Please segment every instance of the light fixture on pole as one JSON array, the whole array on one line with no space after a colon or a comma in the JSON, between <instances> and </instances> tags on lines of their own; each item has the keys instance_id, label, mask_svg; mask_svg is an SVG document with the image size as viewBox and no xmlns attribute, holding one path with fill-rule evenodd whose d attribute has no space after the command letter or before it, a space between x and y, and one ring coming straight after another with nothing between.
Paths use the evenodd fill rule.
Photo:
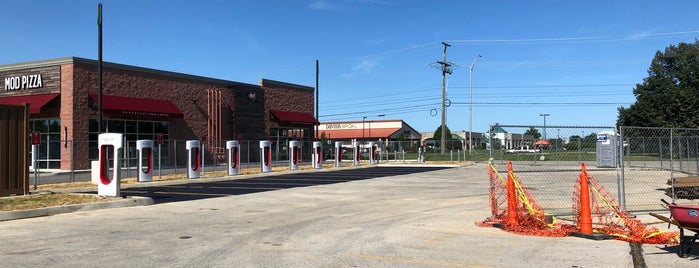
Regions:
<instances>
[{"instance_id":1,"label":"light fixture on pole","mask_svg":"<svg viewBox=\"0 0 699 268\"><path fill-rule=\"evenodd\" d=\"M472 149L472 97L472 74L475 67L475 65L478 59L482 57L482 54L478 54L474 59L471 65L470 64L469 79L469 154L471 158L471 160L473 160Z\"/></svg>"}]
</instances>

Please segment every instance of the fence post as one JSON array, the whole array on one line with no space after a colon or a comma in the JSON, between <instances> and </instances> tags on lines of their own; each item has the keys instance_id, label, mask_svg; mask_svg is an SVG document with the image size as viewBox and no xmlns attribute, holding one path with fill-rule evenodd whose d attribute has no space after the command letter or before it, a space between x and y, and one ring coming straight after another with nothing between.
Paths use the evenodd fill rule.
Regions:
<instances>
[{"instance_id":1,"label":"fence post","mask_svg":"<svg viewBox=\"0 0 699 268\"><path fill-rule=\"evenodd\" d=\"M664 164L663 157L662 142L661 137L658 137L658 143L659 153L660 165L660 169L663 169Z\"/></svg>"},{"instance_id":2,"label":"fence post","mask_svg":"<svg viewBox=\"0 0 699 268\"><path fill-rule=\"evenodd\" d=\"M70 155L71 169L71 182L75 182L75 168L74 149L74 141L71 141Z\"/></svg>"},{"instance_id":3,"label":"fence post","mask_svg":"<svg viewBox=\"0 0 699 268\"><path fill-rule=\"evenodd\" d=\"M619 156L618 160L620 165L620 177L618 177L618 193L620 204L625 212L626 210L625 185L625 178L624 151L624 128L620 126L618 131L619 135L619 139L618 141L620 144L619 148L617 149ZM630 155L630 144L628 154ZM617 131L615 128L615 132Z\"/></svg>"},{"instance_id":4,"label":"fence post","mask_svg":"<svg viewBox=\"0 0 699 268\"><path fill-rule=\"evenodd\" d=\"M173 149L174 155L174 173L177 174L177 151L176 140L174 140L173 143L174 151Z\"/></svg>"},{"instance_id":5,"label":"fence post","mask_svg":"<svg viewBox=\"0 0 699 268\"><path fill-rule=\"evenodd\" d=\"M127 177L131 177L130 172L130 148L128 140L125 141L126 145L126 149L125 152L126 156L124 160L126 161Z\"/></svg>"},{"instance_id":6,"label":"fence post","mask_svg":"<svg viewBox=\"0 0 699 268\"><path fill-rule=\"evenodd\" d=\"M669 153L670 157L670 176L673 182L672 193L672 201L674 204L675 200L674 181L674 159L673 154L674 150L673 141L673 129L670 129L670 141L669 145L670 149Z\"/></svg>"}]
</instances>

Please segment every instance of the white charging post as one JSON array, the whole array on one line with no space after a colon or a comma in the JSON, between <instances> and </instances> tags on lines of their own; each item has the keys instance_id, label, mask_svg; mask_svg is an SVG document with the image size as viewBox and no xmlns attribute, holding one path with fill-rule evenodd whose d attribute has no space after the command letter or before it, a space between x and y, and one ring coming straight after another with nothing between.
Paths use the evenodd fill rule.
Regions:
<instances>
[{"instance_id":1,"label":"white charging post","mask_svg":"<svg viewBox=\"0 0 699 268\"><path fill-rule=\"evenodd\" d=\"M322 169L323 155L322 142L320 141L314 141L313 144L313 151L312 156L313 168L316 169Z\"/></svg>"},{"instance_id":2,"label":"white charging post","mask_svg":"<svg viewBox=\"0 0 699 268\"><path fill-rule=\"evenodd\" d=\"M298 141L289 141L289 166L290 170L298 170L300 147L300 142Z\"/></svg>"},{"instance_id":3,"label":"white charging post","mask_svg":"<svg viewBox=\"0 0 699 268\"><path fill-rule=\"evenodd\" d=\"M354 142L353 143L353 154L354 152L353 158L354 166L360 166L361 154L360 142L356 141Z\"/></svg>"},{"instance_id":4,"label":"white charging post","mask_svg":"<svg viewBox=\"0 0 699 268\"><path fill-rule=\"evenodd\" d=\"M267 140L263 140L259 142L260 150L260 160L261 172L265 173L271 171L271 142Z\"/></svg>"},{"instance_id":5,"label":"white charging post","mask_svg":"<svg viewBox=\"0 0 699 268\"><path fill-rule=\"evenodd\" d=\"M188 152L188 179L200 178L201 166L201 162L200 141L198 140L186 140L186 148Z\"/></svg>"},{"instance_id":6,"label":"white charging post","mask_svg":"<svg viewBox=\"0 0 699 268\"><path fill-rule=\"evenodd\" d=\"M228 151L228 176L237 175L240 173L240 146L239 142L235 140L231 140L226 142L226 146Z\"/></svg>"},{"instance_id":7,"label":"white charging post","mask_svg":"<svg viewBox=\"0 0 699 268\"><path fill-rule=\"evenodd\" d=\"M153 150L154 144L152 140L137 140L136 144L138 155L138 182L149 182L153 181Z\"/></svg>"},{"instance_id":8,"label":"white charging post","mask_svg":"<svg viewBox=\"0 0 699 268\"><path fill-rule=\"evenodd\" d=\"M343 142L341 141L336 141L335 144L335 161L336 167L342 167L342 154L343 150L342 145L343 147Z\"/></svg>"},{"instance_id":9,"label":"white charging post","mask_svg":"<svg viewBox=\"0 0 699 268\"><path fill-rule=\"evenodd\" d=\"M369 142L370 152L369 154L370 162L371 165L376 164L377 164L376 151L376 146L375 142Z\"/></svg>"},{"instance_id":10,"label":"white charging post","mask_svg":"<svg viewBox=\"0 0 699 268\"><path fill-rule=\"evenodd\" d=\"M99 159L99 171L98 196L116 197L120 195L120 170L119 166L120 160L120 154L123 144L123 134L119 133L104 133L98 135ZM110 174L110 168L111 167L112 171Z\"/></svg>"}]
</instances>

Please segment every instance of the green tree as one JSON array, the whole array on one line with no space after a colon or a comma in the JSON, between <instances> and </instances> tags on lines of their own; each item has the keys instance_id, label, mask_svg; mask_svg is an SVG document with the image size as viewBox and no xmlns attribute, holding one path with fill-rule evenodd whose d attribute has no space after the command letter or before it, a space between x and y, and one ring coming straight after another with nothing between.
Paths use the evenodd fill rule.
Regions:
<instances>
[{"instance_id":1,"label":"green tree","mask_svg":"<svg viewBox=\"0 0 699 268\"><path fill-rule=\"evenodd\" d=\"M524 136L528 136L533 137L533 138L538 140L542 135L541 134L538 130L533 127L530 127L524 134Z\"/></svg>"},{"instance_id":2,"label":"green tree","mask_svg":"<svg viewBox=\"0 0 699 268\"><path fill-rule=\"evenodd\" d=\"M628 108L618 107L617 126L667 127L680 128L699 128L699 42L695 40L695 43L681 43L676 46L672 45L666 48L664 52L657 51L648 70L648 77L643 79L643 83L638 84L634 87L633 93L637 101Z\"/></svg>"},{"instance_id":3,"label":"green tree","mask_svg":"<svg viewBox=\"0 0 699 268\"><path fill-rule=\"evenodd\" d=\"M440 147L441 145L442 129L441 124L435 131L432 139L433 139L435 143L435 147ZM445 128L446 136L445 134L446 140L445 138L446 144L446 148L448 149L452 149L452 144L454 143L452 137L452 135L447 125Z\"/></svg>"}]
</instances>

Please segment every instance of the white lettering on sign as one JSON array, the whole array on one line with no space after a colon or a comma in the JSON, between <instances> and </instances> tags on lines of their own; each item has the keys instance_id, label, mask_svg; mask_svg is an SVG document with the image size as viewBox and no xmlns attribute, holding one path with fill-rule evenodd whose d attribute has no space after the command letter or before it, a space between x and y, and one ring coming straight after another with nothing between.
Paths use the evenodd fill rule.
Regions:
<instances>
[{"instance_id":1,"label":"white lettering on sign","mask_svg":"<svg viewBox=\"0 0 699 268\"><path fill-rule=\"evenodd\" d=\"M326 129L330 130L331 129L342 129L355 128L357 127L352 124L348 123L343 123L345 124L328 124L326 125Z\"/></svg>"},{"instance_id":2,"label":"white lettering on sign","mask_svg":"<svg viewBox=\"0 0 699 268\"><path fill-rule=\"evenodd\" d=\"M41 74L34 74L30 75L25 75L21 76L7 77L4 80L5 84L4 91L11 91L25 89L32 89L39 88L43 87L43 83Z\"/></svg>"}]
</instances>

